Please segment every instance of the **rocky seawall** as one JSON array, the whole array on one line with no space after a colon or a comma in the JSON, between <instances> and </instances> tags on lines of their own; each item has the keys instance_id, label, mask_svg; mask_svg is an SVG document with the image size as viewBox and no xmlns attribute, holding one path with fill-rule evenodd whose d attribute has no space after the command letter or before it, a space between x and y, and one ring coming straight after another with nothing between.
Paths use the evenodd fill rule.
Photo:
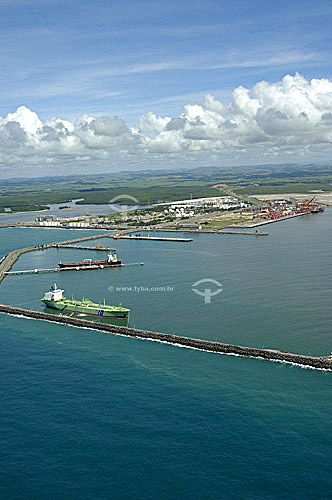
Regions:
<instances>
[{"instance_id":1,"label":"rocky seawall","mask_svg":"<svg viewBox=\"0 0 332 500\"><path fill-rule=\"evenodd\" d=\"M246 357L266 359L272 361L286 362L307 367L326 370L332 370L332 357L326 356L321 357L298 354L272 349L255 348L222 343L218 342L175 335L131 328L104 324L97 323L92 321L64 316L57 316L43 312L29 310L7 305L0 304L0 312L12 315L47 321L100 331L111 334L116 334L131 337L158 341L185 347L193 348L211 352L236 355Z\"/></svg>"}]
</instances>

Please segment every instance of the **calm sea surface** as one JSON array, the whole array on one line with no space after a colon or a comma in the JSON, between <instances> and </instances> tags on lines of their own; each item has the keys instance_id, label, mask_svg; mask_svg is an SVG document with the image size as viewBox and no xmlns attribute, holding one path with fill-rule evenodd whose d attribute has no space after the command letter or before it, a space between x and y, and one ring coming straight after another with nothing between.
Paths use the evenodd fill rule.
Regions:
<instances>
[{"instance_id":1,"label":"calm sea surface","mask_svg":"<svg viewBox=\"0 0 332 500\"><path fill-rule=\"evenodd\" d=\"M7 499L226 499L332 499L331 423L332 419L332 373L265 361L213 354L151 342L115 336L49 323L0 315L1 362L0 366L1 466L0 497ZM40 298L54 281L65 290L66 294L131 307L130 326L259 347L266 346L297 352L326 355L332 351L332 230L332 209L323 214L300 218L266 226L269 236L194 235L191 243L115 240L99 240L116 248L125 263L144 262L144 266L130 266L116 269L7 277L0 286L0 302L41 310ZM37 243L63 240L95 232L13 228L0 230L0 257L12 249ZM54 249L23 255L13 269L55 268L58 262L90 258L103 258L103 253L68 249ZM203 297L192 291L192 284L206 277L221 282L223 290L206 304Z\"/></svg>"}]
</instances>

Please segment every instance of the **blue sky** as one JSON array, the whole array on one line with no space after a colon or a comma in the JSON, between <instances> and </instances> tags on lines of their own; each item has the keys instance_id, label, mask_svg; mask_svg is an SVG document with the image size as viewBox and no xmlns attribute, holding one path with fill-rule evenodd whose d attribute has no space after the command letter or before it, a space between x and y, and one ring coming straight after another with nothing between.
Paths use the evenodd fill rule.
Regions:
<instances>
[{"instance_id":1,"label":"blue sky","mask_svg":"<svg viewBox=\"0 0 332 500\"><path fill-rule=\"evenodd\" d=\"M163 117L180 117L185 105L201 104L206 94L212 94L219 102L230 103L233 91L240 86L250 89L263 80L271 84L281 81L286 74L294 76L296 71L309 82L312 78L332 80L330 59L332 2L318 1L260 1L170 0L166 1L60 0L0 0L0 52L1 72L0 115L5 118L8 113L14 113L18 107L23 106L36 113L43 123L54 117L74 122L83 114L95 117L120 117L128 127L136 127L141 116L150 113ZM144 130L148 138L159 132ZM6 157L1 164L3 168L10 168ZM124 150L117 148L117 154ZM109 147L104 150L109 154Z\"/></svg>"},{"instance_id":2,"label":"blue sky","mask_svg":"<svg viewBox=\"0 0 332 500\"><path fill-rule=\"evenodd\" d=\"M331 77L329 50L331 42L332 2L246 1L129 1L43 0L37 1L9 0L0 2L1 64L1 115L11 112L19 105L25 105L34 110L44 119L54 115L72 119L82 112L98 114L115 114L132 121L146 111L161 113L179 112L184 104L199 100L207 91L221 98L229 98L234 87L241 85L250 87L259 80L278 81L287 73L299 72L309 78Z\"/></svg>"}]
</instances>

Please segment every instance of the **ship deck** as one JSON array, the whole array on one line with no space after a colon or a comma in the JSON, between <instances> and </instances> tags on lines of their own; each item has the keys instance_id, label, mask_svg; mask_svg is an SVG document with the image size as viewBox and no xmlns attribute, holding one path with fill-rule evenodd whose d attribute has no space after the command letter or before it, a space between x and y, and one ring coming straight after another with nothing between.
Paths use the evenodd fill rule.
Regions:
<instances>
[{"instance_id":1,"label":"ship deck","mask_svg":"<svg viewBox=\"0 0 332 500\"><path fill-rule=\"evenodd\" d=\"M56 301L57 304L64 307L70 305L77 307L80 307L92 309L101 309L105 311L115 311L115 310L124 312L128 311L129 312L130 310L121 306L114 306L106 304L100 304L91 302L86 299L81 301L80 300L70 299L63 298L62 300Z\"/></svg>"}]
</instances>

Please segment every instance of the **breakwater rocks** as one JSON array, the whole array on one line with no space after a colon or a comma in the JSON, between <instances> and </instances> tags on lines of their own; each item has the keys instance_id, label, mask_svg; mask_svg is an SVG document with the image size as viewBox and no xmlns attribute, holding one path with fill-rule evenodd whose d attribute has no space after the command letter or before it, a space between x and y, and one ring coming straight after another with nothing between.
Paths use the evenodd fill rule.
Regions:
<instances>
[{"instance_id":1,"label":"breakwater rocks","mask_svg":"<svg viewBox=\"0 0 332 500\"><path fill-rule=\"evenodd\" d=\"M5 273L9 271L20 256L21 254L37 250L43 250L54 247L58 247L62 245L69 245L71 244L89 240L93 240L106 237L105 233L100 234L87 236L59 242L43 244L14 250L5 255L0 261L0 284L6 275Z\"/></svg>"},{"instance_id":2,"label":"breakwater rocks","mask_svg":"<svg viewBox=\"0 0 332 500\"><path fill-rule=\"evenodd\" d=\"M264 349L240 346L181 336L124 327L97 323L90 321L71 317L61 316L57 316L43 312L28 310L12 306L0 304L0 312L40 320L45 320L78 327L101 331L107 333L158 341L181 346L198 349L211 352L237 355L247 357L262 358L268 360L275 361L286 362L318 369L332 370L332 357L324 356L320 357L298 354L272 349Z\"/></svg>"},{"instance_id":3,"label":"breakwater rocks","mask_svg":"<svg viewBox=\"0 0 332 500\"><path fill-rule=\"evenodd\" d=\"M16 261L17 261L21 254L33 251L37 249L37 247L28 247L16 250L15 250L7 254L1 259L0 264L0 284L6 275L5 273L10 270Z\"/></svg>"}]
</instances>

